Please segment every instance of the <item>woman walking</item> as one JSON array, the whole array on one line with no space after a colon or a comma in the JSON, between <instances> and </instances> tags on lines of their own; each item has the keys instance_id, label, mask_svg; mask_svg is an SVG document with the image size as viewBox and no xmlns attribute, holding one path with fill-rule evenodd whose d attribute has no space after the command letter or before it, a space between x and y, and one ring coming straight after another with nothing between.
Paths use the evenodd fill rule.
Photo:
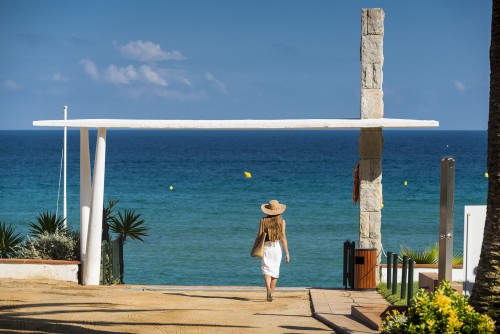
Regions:
<instances>
[{"instance_id":1,"label":"woman walking","mask_svg":"<svg viewBox=\"0 0 500 334\"><path fill-rule=\"evenodd\" d=\"M285 252L286 263L290 262L290 258L286 236L286 223L281 214L286 210L286 205L280 203L276 200L271 200L269 203L260 205L262 210L267 216L260 219L260 225L258 233L252 249L252 253L255 248L258 244L264 232L267 234L265 239L264 250L261 263L261 267L267 291L267 301L271 302L273 299L273 293L279 276L280 266L282 258L282 246Z\"/></svg>"}]
</instances>

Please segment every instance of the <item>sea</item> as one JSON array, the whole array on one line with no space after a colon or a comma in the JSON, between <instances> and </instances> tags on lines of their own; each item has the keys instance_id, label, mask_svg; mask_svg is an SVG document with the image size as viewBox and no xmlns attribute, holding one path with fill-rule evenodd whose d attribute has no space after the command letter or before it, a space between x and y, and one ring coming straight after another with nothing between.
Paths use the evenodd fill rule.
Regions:
<instances>
[{"instance_id":1,"label":"sea","mask_svg":"<svg viewBox=\"0 0 500 334\"><path fill-rule=\"evenodd\" d=\"M249 254L258 230L262 204L274 198L286 204L287 237L292 261L282 265L278 286L295 287L342 287L343 245L346 240L358 242L359 204L352 203L353 171L358 161L359 130L321 131L300 130L223 131L159 130L149 131L109 129L107 133L106 149L105 202L109 199L119 200L116 211L133 210L140 215L149 229L144 241L128 240L125 245L125 283L131 284L219 286L263 286L259 259L251 258ZM454 251L463 251L464 205L485 205L487 196L487 131L401 130L384 130L383 174L382 242L384 251L399 252L402 244L420 252L438 242L440 207L440 164L443 157L453 157L455 161L454 206ZM61 161L63 145L63 130L4 131L0 131L0 222L11 224L21 236L28 235L29 226L40 212L50 211L62 215L63 183L61 179ZM68 130L67 173L67 222L70 229L79 231L79 130ZM90 131L91 161L95 152L96 131Z\"/></svg>"}]
</instances>

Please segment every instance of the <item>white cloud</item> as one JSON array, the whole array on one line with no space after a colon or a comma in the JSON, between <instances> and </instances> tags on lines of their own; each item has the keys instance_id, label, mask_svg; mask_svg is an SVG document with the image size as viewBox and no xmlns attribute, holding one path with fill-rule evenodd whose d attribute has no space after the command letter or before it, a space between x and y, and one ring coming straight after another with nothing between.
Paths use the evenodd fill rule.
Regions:
<instances>
[{"instance_id":1,"label":"white cloud","mask_svg":"<svg viewBox=\"0 0 500 334\"><path fill-rule=\"evenodd\" d=\"M140 77L137 72L132 65L125 67L117 67L116 65L110 64L106 71L106 76L107 80L113 83L118 84L129 84L131 81L136 80Z\"/></svg>"},{"instance_id":2,"label":"white cloud","mask_svg":"<svg viewBox=\"0 0 500 334\"><path fill-rule=\"evenodd\" d=\"M123 55L131 59L142 61L150 61L173 60L181 60L185 59L181 52L177 50L167 52L162 50L159 44L155 44L150 41L146 41L138 40L136 41L132 41L122 46L118 46Z\"/></svg>"},{"instance_id":3,"label":"white cloud","mask_svg":"<svg viewBox=\"0 0 500 334\"><path fill-rule=\"evenodd\" d=\"M203 72L199 74L193 74L189 71L179 66L161 66L155 61L166 60L181 60L185 59L180 51L173 51L167 52L162 50L159 44L155 44L149 41L138 40L129 42L125 45L118 45L115 41L113 43L123 56L137 61L132 64L114 63L107 65L101 65L101 71L91 59L83 59L78 62L90 77L102 83L115 84L117 88L126 92L128 97L139 98L147 95L182 101L188 101L204 99L208 98L210 93L216 91L223 94L228 94L226 84L209 72ZM60 73L55 73L52 79L56 81L68 80Z\"/></svg>"},{"instance_id":4,"label":"white cloud","mask_svg":"<svg viewBox=\"0 0 500 334\"><path fill-rule=\"evenodd\" d=\"M162 78L161 78L160 74L159 74L153 70L150 66L146 65L142 65L139 70L144 79L148 82L162 86L168 86L167 81Z\"/></svg>"},{"instance_id":5,"label":"white cloud","mask_svg":"<svg viewBox=\"0 0 500 334\"><path fill-rule=\"evenodd\" d=\"M60 82L64 83L69 81L69 78L65 76L59 72L53 73L52 80L56 82Z\"/></svg>"},{"instance_id":6,"label":"white cloud","mask_svg":"<svg viewBox=\"0 0 500 334\"><path fill-rule=\"evenodd\" d=\"M206 81L207 80L212 83L215 88L220 92L224 94L227 94L227 89L225 84L221 81L214 77L211 73L207 72L205 74Z\"/></svg>"},{"instance_id":7,"label":"white cloud","mask_svg":"<svg viewBox=\"0 0 500 334\"><path fill-rule=\"evenodd\" d=\"M190 80L189 80L184 72L177 72L175 76L176 81L181 83L186 86L191 87L193 86Z\"/></svg>"},{"instance_id":8,"label":"white cloud","mask_svg":"<svg viewBox=\"0 0 500 334\"><path fill-rule=\"evenodd\" d=\"M8 90L16 90L20 88L19 83L18 85L15 81L8 79L3 82L2 87Z\"/></svg>"},{"instance_id":9,"label":"white cloud","mask_svg":"<svg viewBox=\"0 0 500 334\"><path fill-rule=\"evenodd\" d=\"M465 92L467 88L465 84L462 81L456 80L454 81L454 85L456 89L459 93L463 93Z\"/></svg>"},{"instance_id":10,"label":"white cloud","mask_svg":"<svg viewBox=\"0 0 500 334\"><path fill-rule=\"evenodd\" d=\"M95 63L88 59L81 59L79 63L83 66L86 73L92 78L96 80L98 80L100 77L97 67Z\"/></svg>"}]
</instances>

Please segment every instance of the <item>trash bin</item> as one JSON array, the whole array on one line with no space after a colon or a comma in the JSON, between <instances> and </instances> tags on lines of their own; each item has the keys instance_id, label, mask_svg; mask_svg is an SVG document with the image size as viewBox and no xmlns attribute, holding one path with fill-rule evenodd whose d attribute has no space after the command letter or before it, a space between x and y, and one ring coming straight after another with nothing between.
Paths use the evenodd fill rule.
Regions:
<instances>
[{"instance_id":1,"label":"trash bin","mask_svg":"<svg viewBox=\"0 0 500 334\"><path fill-rule=\"evenodd\" d=\"M354 268L354 289L376 289L376 275L377 253L377 249L355 249Z\"/></svg>"}]
</instances>

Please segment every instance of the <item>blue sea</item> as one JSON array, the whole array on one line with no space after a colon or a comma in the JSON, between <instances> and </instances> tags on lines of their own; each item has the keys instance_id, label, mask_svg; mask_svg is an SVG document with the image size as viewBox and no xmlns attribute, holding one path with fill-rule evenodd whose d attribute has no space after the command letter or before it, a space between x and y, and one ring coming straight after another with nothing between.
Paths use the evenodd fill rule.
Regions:
<instances>
[{"instance_id":1,"label":"blue sea","mask_svg":"<svg viewBox=\"0 0 500 334\"><path fill-rule=\"evenodd\" d=\"M282 265L279 286L318 287L342 287L342 258L343 244L346 239L358 241L358 224L359 206L352 203L352 172L358 160L359 131L164 131L108 130L105 184L105 198L120 199L117 210L132 209L141 214L150 230L144 242L130 240L125 245L125 282L131 284L218 285L262 285L259 261L249 256L262 214L259 206L274 198L286 204L287 233L292 263ZM451 155L456 161L455 188L454 249L461 252L463 244L463 215L465 205L485 205L487 193L486 165L487 151L487 131L385 130L384 134L383 175L382 243L385 251L398 252L403 244L420 251L438 241L440 181L440 159ZM63 130L36 130L32 131L0 131L0 221L13 224L19 233L26 235L37 214L47 210L55 212L57 207L63 134ZM79 231L79 131L69 130L68 135L67 199L68 205L68 227ZM91 157L95 148L96 132L91 130ZM62 184L58 209L62 216ZM245 178L244 171L251 172L252 178Z\"/></svg>"}]
</instances>

